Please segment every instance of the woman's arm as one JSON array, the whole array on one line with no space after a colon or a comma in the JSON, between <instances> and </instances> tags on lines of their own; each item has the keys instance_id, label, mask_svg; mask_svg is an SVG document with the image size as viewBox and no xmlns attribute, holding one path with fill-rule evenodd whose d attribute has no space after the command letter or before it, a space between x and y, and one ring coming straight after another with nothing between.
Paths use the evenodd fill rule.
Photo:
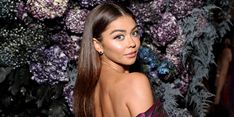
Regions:
<instances>
[{"instance_id":1,"label":"woman's arm","mask_svg":"<svg viewBox=\"0 0 234 117\"><path fill-rule=\"evenodd\" d=\"M229 67L230 62L232 58L231 51L229 48L225 48L223 51L221 58L220 69L219 74L216 81L217 88L216 91L215 104L219 104L222 90L226 80Z\"/></svg>"}]
</instances>

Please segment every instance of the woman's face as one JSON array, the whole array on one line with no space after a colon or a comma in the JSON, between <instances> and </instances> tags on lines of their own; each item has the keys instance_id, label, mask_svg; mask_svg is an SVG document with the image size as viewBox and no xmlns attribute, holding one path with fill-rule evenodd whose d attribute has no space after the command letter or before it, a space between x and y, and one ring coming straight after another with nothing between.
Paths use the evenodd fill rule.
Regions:
<instances>
[{"instance_id":1,"label":"woman's face","mask_svg":"<svg viewBox=\"0 0 234 117\"><path fill-rule=\"evenodd\" d=\"M136 59L139 47L140 47L140 35L138 31L138 28L135 21L129 16L127 16L125 15L118 18L109 24L106 29L102 34L101 49L103 50L101 50L104 54L101 56L104 61L109 62L107 61L112 62L123 65L130 65L134 63Z\"/></svg>"}]
</instances>

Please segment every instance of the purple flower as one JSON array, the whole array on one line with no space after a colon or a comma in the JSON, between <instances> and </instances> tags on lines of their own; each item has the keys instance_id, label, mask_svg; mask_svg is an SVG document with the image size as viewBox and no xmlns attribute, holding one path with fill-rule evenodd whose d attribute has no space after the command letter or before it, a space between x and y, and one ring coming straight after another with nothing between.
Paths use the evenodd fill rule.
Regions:
<instances>
[{"instance_id":1,"label":"purple flower","mask_svg":"<svg viewBox=\"0 0 234 117\"><path fill-rule=\"evenodd\" d=\"M70 36L66 33L65 32L62 32L58 33L54 35L53 35L51 39L57 43L59 44L59 46L63 51L69 59L70 60L77 60L78 58L78 52L80 48L79 43L81 39L81 37L75 36Z\"/></svg>"},{"instance_id":2,"label":"purple flower","mask_svg":"<svg viewBox=\"0 0 234 117\"><path fill-rule=\"evenodd\" d=\"M87 16L88 12L88 10L84 9L80 9L79 7L75 7L75 8L70 10L67 14L65 18L65 24L68 30L69 29L71 32L76 33L83 33L85 20Z\"/></svg>"},{"instance_id":3,"label":"purple flower","mask_svg":"<svg viewBox=\"0 0 234 117\"><path fill-rule=\"evenodd\" d=\"M20 1L22 2L17 3L16 6L17 11L16 14L19 19L23 20L28 16L27 11L27 9L24 3L25 2Z\"/></svg>"},{"instance_id":4,"label":"purple flower","mask_svg":"<svg viewBox=\"0 0 234 117\"><path fill-rule=\"evenodd\" d=\"M130 7L129 7L133 13L136 17L138 19L141 21L146 22L156 22L162 17L159 14L161 13L161 9L160 9L161 7L159 6L162 6L161 2L157 2L151 1L153 2L145 3L132 3Z\"/></svg>"},{"instance_id":5,"label":"purple flower","mask_svg":"<svg viewBox=\"0 0 234 117\"><path fill-rule=\"evenodd\" d=\"M70 110L73 111L73 97L72 99L73 95L74 85L66 85L64 88L63 93L64 91L63 95L65 96L65 99L68 105Z\"/></svg>"},{"instance_id":6,"label":"purple flower","mask_svg":"<svg viewBox=\"0 0 234 117\"><path fill-rule=\"evenodd\" d=\"M180 91L182 95L186 94L186 93L188 89L189 84L192 78L191 77L187 72L188 71L184 70L180 73L180 78L176 80L172 83L172 88L178 88Z\"/></svg>"},{"instance_id":7,"label":"purple flower","mask_svg":"<svg viewBox=\"0 0 234 117\"><path fill-rule=\"evenodd\" d=\"M47 49L41 47L39 51L44 55L42 56L44 57L42 61L32 62L29 63L30 67L30 72L33 74L32 79L38 82L39 83L47 83L54 84L60 81L68 81L67 67L68 61L69 61L67 56L64 53L59 47L60 46L53 46Z\"/></svg>"},{"instance_id":8,"label":"purple flower","mask_svg":"<svg viewBox=\"0 0 234 117\"><path fill-rule=\"evenodd\" d=\"M152 12L156 12L158 14L162 14L166 9L166 1L164 0L155 0L151 2L150 3L150 8L154 11Z\"/></svg>"},{"instance_id":9,"label":"purple flower","mask_svg":"<svg viewBox=\"0 0 234 117\"><path fill-rule=\"evenodd\" d=\"M106 2L106 0L78 0L78 1L80 5L81 6L85 8L88 8L93 7L104 2Z\"/></svg>"},{"instance_id":10,"label":"purple flower","mask_svg":"<svg viewBox=\"0 0 234 117\"><path fill-rule=\"evenodd\" d=\"M176 16L177 19L180 19L186 17L192 10L192 9L196 7L196 8L202 5L203 4L202 0L170 0L169 11L175 16Z\"/></svg>"},{"instance_id":11,"label":"purple flower","mask_svg":"<svg viewBox=\"0 0 234 117\"><path fill-rule=\"evenodd\" d=\"M40 20L48 19L52 19L56 17L61 17L64 13L67 8L68 0L28 0L27 3L27 7L28 9L34 17L39 19Z\"/></svg>"},{"instance_id":12,"label":"purple flower","mask_svg":"<svg viewBox=\"0 0 234 117\"><path fill-rule=\"evenodd\" d=\"M69 64L68 67L68 71L69 81L65 86L63 92L64 97L65 95L65 99L71 111L73 111L73 92L77 76L77 70L75 65Z\"/></svg>"},{"instance_id":13,"label":"purple flower","mask_svg":"<svg viewBox=\"0 0 234 117\"><path fill-rule=\"evenodd\" d=\"M165 58L166 58L173 63L176 67L177 74L178 73L180 73L183 69L183 65L181 60L183 59L181 58L182 52L182 48L184 47L185 39L184 40L183 36L178 36L178 38L171 44L170 44L167 46Z\"/></svg>"},{"instance_id":14,"label":"purple flower","mask_svg":"<svg viewBox=\"0 0 234 117\"><path fill-rule=\"evenodd\" d=\"M148 27L150 28L149 32L153 39L153 43L158 46L164 46L166 45L173 40L176 39L177 36L179 32L179 29L175 18L171 13L167 12L167 13L162 14L162 20L157 24L155 24Z\"/></svg>"}]
</instances>

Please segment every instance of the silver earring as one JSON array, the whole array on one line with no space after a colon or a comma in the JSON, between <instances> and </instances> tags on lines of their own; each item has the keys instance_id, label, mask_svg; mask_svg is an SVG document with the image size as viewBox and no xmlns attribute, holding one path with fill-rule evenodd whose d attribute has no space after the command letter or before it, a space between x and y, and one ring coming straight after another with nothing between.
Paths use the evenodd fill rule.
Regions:
<instances>
[{"instance_id":1,"label":"silver earring","mask_svg":"<svg viewBox=\"0 0 234 117\"><path fill-rule=\"evenodd\" d=\"M103 55L103 52L101 51L97 52L100 54L98 55Z\"/></svg>"}]
</instances>

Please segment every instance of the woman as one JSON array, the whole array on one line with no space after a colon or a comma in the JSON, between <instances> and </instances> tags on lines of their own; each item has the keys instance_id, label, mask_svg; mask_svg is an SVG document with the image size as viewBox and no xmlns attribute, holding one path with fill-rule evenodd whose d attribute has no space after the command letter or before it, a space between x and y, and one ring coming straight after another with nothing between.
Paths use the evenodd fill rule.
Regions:
<instances>
[{"instance_id":1,"label":"woman","mask_svg":"<svg viewBox=\"0 0 234 117\"><path fill-rule=\"evenodd\" d=\"M96 6L88 15L85 25L78 64L78 77L75 85L74 96L74 111L76 117L128 117L145 116L144 112L148 110L147 114L151 117L154 109L154 102L151 89L150 84L147 78L144 74L136 72L130 73L129 70L129 66L135 62L140 44L140 37L137 24L132 13L128 10L112 3L107 5L107 3Z\"/></svg>"},{"instance_id":2,"label":"woman","mask_svg":"<svg viewBox=\"0 0 234 117\"><path fill-rule=\"evenodd\" d=\"M233 89L234 81L234 59L233 61L234 55L234 38L232 35L231 39L227 38L226 40L225 38L225 46L223 50L222 55L220 58L219 68L217 73L216 87L217 87L216 91L215 104L220 104L220 103L228 109L229 113L229 117L233 117L234 115L234 87Z\"/></svg>"}]
</instances>

